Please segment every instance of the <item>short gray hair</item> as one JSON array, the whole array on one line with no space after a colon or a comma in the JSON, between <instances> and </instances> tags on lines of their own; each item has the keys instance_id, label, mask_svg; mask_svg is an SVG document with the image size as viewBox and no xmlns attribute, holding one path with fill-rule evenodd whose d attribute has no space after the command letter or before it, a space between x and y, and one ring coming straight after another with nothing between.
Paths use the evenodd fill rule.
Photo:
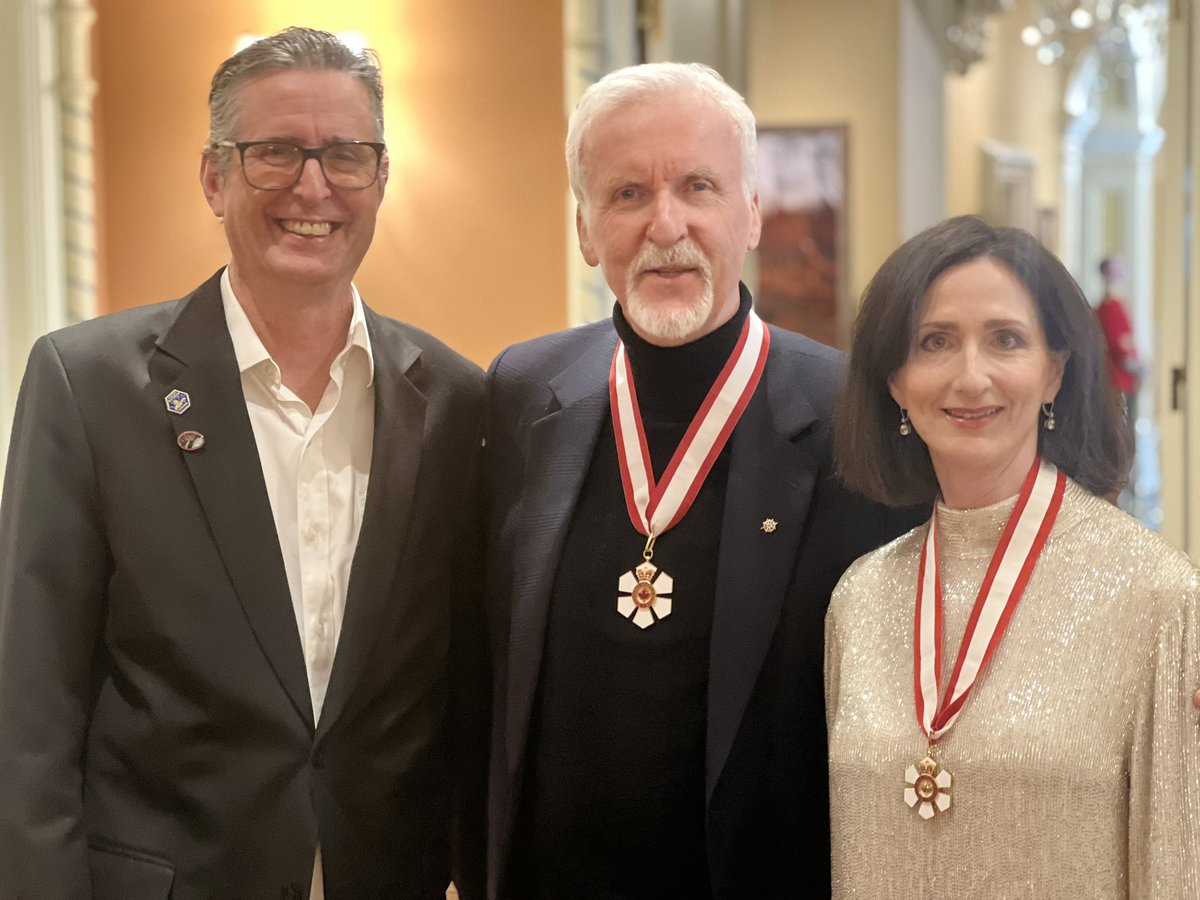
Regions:
<instances>
[{"instance_id":1,"label":"short gray hair","mask_svg":"<svg viewBox=\"0 0 1200 900\"><path fill-rule=\"evenodd\" d=\"M725 82L718 72L707 66L695 63L662 62L630 66L611 72L592 85L583 93L569 123L566 146L569 181L577 202L582 207L586 204L585 177L582 162L582 147L588 131L598 118L605 113L649 95L682 89L691 90L714 101L728 116L741 145L743 191L748 202L756 192L757 163L756 158L757 141L755 117L742 96Z\"/></svg>"},{"instance_id":2,"label":"short gray hair","mask_svg":"<svg viewBox=\"0 0 1200 900\"><path fill-rule=\"evenodd\" d=\"M210 131L204 153L224 165L228 158L228 148L219 147L220 142L233 140L237 114L237 96L240 86L254 77L276 71L298 69L344 72L359 80L366 89L375 126L376 140L383 140L383 90L378 57L374 50L366 49L356 52L334 35L324 31L301 27L289 27L275 34L256 41L223 62L213 76L209 97Z\"/></svg>"}]
</instances>

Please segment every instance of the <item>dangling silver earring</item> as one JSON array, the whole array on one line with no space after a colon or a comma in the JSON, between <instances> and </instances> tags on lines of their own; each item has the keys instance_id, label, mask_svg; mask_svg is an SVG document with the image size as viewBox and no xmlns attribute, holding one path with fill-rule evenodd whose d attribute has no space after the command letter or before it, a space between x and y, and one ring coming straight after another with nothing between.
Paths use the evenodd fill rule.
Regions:
<instances>
[{"instance_id":1,"label":"dangling silver earring","mask_svg":"<svg viewBox=\"0 0 1200 900\"><path fill-rule=\"evenodd\" d=\"M906 437L910 435L912 430L907 411L904 407L900 409L901 415L900 417L899 432L902 437Z\"/></svg>"},{"instance_id":2,"label":"dangling silver earring","mask_svg":"<svg viewBox=\"0 0 1200 900\"><path fill-rule=\"evenodd\" d=\"M1041 409L1042 415L1044 416L1043 425L1047 431L1052 431L1056 428L1054 405L1054 401L1042 404Z\"/></svg>"}]
</instances>

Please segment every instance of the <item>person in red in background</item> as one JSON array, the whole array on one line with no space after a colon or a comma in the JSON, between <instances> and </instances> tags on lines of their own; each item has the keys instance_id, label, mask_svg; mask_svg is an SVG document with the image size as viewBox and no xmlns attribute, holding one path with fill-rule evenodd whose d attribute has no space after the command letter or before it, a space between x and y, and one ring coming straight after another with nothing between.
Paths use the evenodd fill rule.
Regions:
<instances>
[{"instance_id":1,"label":"person in red in background","mask_svg":"<svg viewBox=\"0 0 1200 900\"><path fill-rule=\"evenodd\" d=\"M1127 278L1124 261L1120 256L1115 255L1105 258L1100 264L1099 269L1104 285L1104 295L1094 310L1106 341L1110 373L1114 384L1125 398L1128 418L1132 428L1136 422L1136 396L1142 373L1130 321L1120 292Z\"/></svg>"},{"instance_id":2,"label":"person in red in background","mask_svg":"<svg viewBox=\"0 0 1200 900\"><path fill-rule=\"evenodd\" d=\"M1128 419L1132 428L1136 422L1135 408L1136 394L1142 375L1142 371L1133 337L1131 324L1123 302L1117 291L1124 286L1127 276L1123 259L1116 254L1101 261L1099 268L1104 284L1104 295L1094 310L1107 342L1111 374L1114 384L1125 397ZM1200 689L1193 694L1193 706L1200 711Z\"/></svg>"}]
</instances>

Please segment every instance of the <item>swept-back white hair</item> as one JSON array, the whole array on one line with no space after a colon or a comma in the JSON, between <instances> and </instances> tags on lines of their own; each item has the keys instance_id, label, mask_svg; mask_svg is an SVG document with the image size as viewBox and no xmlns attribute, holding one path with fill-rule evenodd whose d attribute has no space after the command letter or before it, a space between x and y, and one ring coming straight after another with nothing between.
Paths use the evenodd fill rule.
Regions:
<instances>
[{"instance_id":1,"label":"swept-back white hair","mask_svg":"<svg viewBox=\"0 0 1200 900\"><path fill-rule=\"evenodd\" d=\"M748 203L756 192L756 122L752 112L741 95L726 83L715 69L696 63L661 62L637 65L619 69L603 77L584 92L570 120L566 143L566 153L570 185L580 207L586 205L585 176L581 159L582 147L589 129L602 114L648 95L682 89L691 90L714 101L728 116L741 145L742 175L742 188Z\"/></svg>"}]
</instances>

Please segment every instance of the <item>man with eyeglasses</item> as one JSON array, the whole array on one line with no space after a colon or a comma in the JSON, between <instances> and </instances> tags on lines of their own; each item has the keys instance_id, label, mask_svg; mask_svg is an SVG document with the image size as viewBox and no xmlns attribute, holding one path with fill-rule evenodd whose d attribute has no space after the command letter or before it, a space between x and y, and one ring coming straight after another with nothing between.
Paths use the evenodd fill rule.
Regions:
<instances>
[{"instance_id":1,"label":"man with eyeglasses","mask_svg":"<svg viewBox=\"0 0 1200 900\"><path fill-rule=\"evenodd\" d=\"M115 314L43 337L34 348L21 391L0 517L0 897L444 897L450 875L451 830L463 835L456 879L468 898L480 868L478 847L452 813L467 788L453 774L483 769L472 753L486 731L485 649L471 643L474 484L482 387L481 372L427 334L370 311L350 280L369 247L388 175L379 73L373 54L355 52L324 32L291 28L239 52L217 69L210 96L211 132L199 167L204 196L224 224L231 263L182 300Z\"/></svg>"}]
</instances>

